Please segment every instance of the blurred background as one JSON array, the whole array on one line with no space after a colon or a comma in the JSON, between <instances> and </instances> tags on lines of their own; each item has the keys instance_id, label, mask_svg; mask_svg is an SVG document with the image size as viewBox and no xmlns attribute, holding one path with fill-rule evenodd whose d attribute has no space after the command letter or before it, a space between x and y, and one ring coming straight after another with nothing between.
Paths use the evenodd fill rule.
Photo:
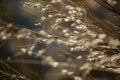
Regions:
<instances>
[{"instance_id":1,"label":"blurred background","mask_svg":"<svg viewBox=\"0 0 120 80\"><path fill-rule=\"evenodd\" d=\"M0 79L3 80L9 79L10 80L120 80L120 43L119 39L120 31L120 0L8 0L1 0L0 3L0 61Z\"/></svg>"}]
</instances>

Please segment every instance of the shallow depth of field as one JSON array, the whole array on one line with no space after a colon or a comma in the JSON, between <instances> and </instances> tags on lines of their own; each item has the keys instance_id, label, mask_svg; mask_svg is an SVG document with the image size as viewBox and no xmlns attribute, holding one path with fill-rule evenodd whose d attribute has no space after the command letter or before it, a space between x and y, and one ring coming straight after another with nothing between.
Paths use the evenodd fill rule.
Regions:
<instances>
[{"instance_id":1,"label":"shallow depth of field","mask_svg":"<svg viewBox=\"0 0 120 80\"><path fill-rule=\"evenodd\" d=\"M0 80L120 80L120 22L120 0L1 0L0 3Z\"/></svg>"}]
</instances>

